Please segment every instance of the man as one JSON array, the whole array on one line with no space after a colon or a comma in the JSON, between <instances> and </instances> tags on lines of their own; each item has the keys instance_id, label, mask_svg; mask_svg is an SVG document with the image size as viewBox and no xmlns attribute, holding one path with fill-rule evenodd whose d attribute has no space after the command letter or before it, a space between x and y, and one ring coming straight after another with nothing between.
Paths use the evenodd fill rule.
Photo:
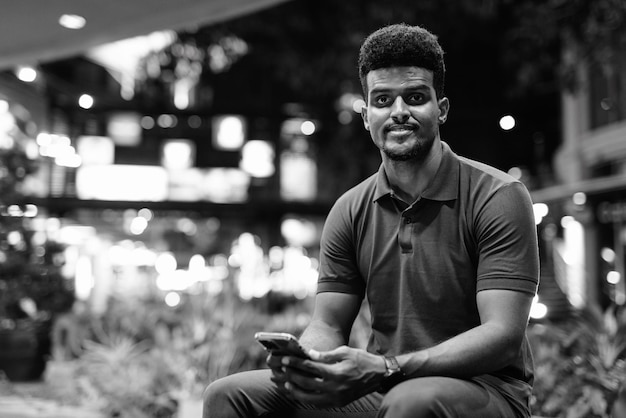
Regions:
<instances>
[{"instance_id":1,"label":"man","mask_svg":"<svg viewBox=\"0 0 626 418\"><path fill-rule=\"evenodd\" d=\"M479 418L530 417L529 402L533 378L532 361L525 335L531 305L538 283L538 257L536 232L530 197L522 183L493 168L455 155L440 137L439 128L449 115L449 101L443 94L445 68L442 50L435 36L421 27L400 24L381 28L365 39L359 54L359 73L367 103L362 112L363 121L383 159L379 171L340 197L328 215L322 236L318 290L312 320L299 340L309 350L311 360L269 355L269 370L251 371L227 377L210 385L206 392L204 417L467 417ZM372 331L366 351L346 346L352 325L364 297L369 301Z\"/></svg>"}]
</instances>

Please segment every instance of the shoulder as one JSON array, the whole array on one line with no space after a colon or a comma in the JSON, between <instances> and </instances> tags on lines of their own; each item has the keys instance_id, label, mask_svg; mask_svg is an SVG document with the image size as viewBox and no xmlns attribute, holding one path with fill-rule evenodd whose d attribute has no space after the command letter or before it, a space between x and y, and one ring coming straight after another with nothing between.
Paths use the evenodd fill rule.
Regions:
<instances>
[{"instance_id":1,"label":"shoulder","mask_svg":"<svg viewBox=\"0 0 626 418\"><path fill-rule=\"evenodd\" d=\"M322 241L324 241L329 237L334 237L333 240L339 235L347 239L353 236L362 220L368 218L365 214L369 212L375 203L374 198L376 191L376 173L361 182L344 193L337 199L331 208L325 221L322 236Z\"/></svg>"},{"instance_id":2,"label":"shoulder","mask_svg":"<svg viewBox=\"0 0 626 418\"><path fill-rule=\"evenodd\" d=\"M331 213L335 212L350 213L355 213L372 203L375 197L378 173L375 173L343 193L336 201L331 209Z\"/></svg>"},{"instance_id":3,"label":"shoulder","mask_svg":"<svg viewBox=\"0 0 626 418\"><path fill-rule=\"evenodd\" d=\"M500 193L509 193L518 194L530 200L530 195L524 184L519 180L505 172L490 165L464 157L458 157L461 173L460 178L461 194L466 193L470 193L473 198L477 199L481 197L487 199L489 199Z\"/></svg>"},{"instance_id":4,"label":"shoulder","mask_svg":"<svg viewBox=\"0 0 626 418\"><path fill-rule=\"evenodd\" d=\"M459 157L460 172L459 181L459 195L460 203L469 219L470 223L476 225L485 225L494 222L501 223L524 224L531 223L534 227L534 219L532 199L525 185L518 179L490 165L463 157Z\"/></svg>"},{"instance_id":5,"label":"shoulder","mask_svg":"<svg viewBox=\"0 0 626 418\"><path fill-rule=\"evenodd\" d=\"M476 181L490 181L496 183L507 184L519 182L516 178L495 167L466 157L458 156L460 167L466 178Z\"/></svg>"}]
</instances>

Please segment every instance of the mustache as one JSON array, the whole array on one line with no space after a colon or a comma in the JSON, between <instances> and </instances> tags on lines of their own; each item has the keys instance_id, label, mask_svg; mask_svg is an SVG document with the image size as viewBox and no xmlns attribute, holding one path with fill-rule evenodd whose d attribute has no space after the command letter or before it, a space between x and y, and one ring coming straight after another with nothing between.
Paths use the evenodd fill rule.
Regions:
<instances>
[{"instance_id":1,"label":"mustache","mask_svg":"<svg viewBox=\"0 0 626 418\"><path fill-rule=\"evenodd\" d=\"M385 131L404 130L414 130L418 128L418 124L405 123L407 124L391 124L384 127Z\"/></svg>"}]
</instances>

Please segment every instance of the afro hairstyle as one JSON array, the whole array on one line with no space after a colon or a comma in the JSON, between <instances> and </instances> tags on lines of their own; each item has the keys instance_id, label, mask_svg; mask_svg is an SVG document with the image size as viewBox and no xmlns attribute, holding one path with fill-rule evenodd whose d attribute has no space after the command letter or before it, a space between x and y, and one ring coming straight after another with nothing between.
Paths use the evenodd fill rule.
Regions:
<instances>
[{"instance_id":1,"label":"afro hairstyle","mask_svg":"<svg viewBox=\"0 0 626 418\"><path fill-rule=\"evenodd\" d=\"M445 73L444 52L437 40L437 36L419 26L413 26L403 23L382 27L368 36L361 46L358 61L359 76L364 93L367 97L367 74L371 71L383 68L406 66L413 66L432 71L435 91L438 98L443 97Z\"/></svg>"}]
</instances>

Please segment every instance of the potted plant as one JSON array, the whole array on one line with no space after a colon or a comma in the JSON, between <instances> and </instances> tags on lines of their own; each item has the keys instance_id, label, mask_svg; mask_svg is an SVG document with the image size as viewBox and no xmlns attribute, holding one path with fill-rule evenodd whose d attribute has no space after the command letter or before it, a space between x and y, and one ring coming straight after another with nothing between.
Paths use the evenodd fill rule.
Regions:
<instances>
[{"instance_id":1,"label":"potted plant","mask_svg":"<svg viewBox=\"0 0 626 418\"><path fill-rule=\"evenodd\" d=\"M5 132L0 128L0 372L4 372L11 381L38 380L45 369L46 359L50 351L50 326L56 314L69 308L73 302L73 292L68 281L61 274L63 248L58 244L47 239L32 228L33 220L37 210L36 206L27 204L27 198L24 194L23 185L28 176L37 169L37 161L28 157L23 141L27 138L17 124L9 124Z\"/></svg>"},{"instance_id":2,"label":"potted plant","mask_svg":"<svg viewBox=\"0 0 626 418\"><path fill-rule=\"evenodd\" d=\"M622 307L612 306L603 311L599 307L590 305L575 315L572 319L554 324L536 324L530 329L529 336L535 360L535 381L533 403L533 412L542 417L591 418L615 418L622 417L616 411L621 411L625 402L624 396L626 377L626 310Z\"/></svg>"}]
</instances>

